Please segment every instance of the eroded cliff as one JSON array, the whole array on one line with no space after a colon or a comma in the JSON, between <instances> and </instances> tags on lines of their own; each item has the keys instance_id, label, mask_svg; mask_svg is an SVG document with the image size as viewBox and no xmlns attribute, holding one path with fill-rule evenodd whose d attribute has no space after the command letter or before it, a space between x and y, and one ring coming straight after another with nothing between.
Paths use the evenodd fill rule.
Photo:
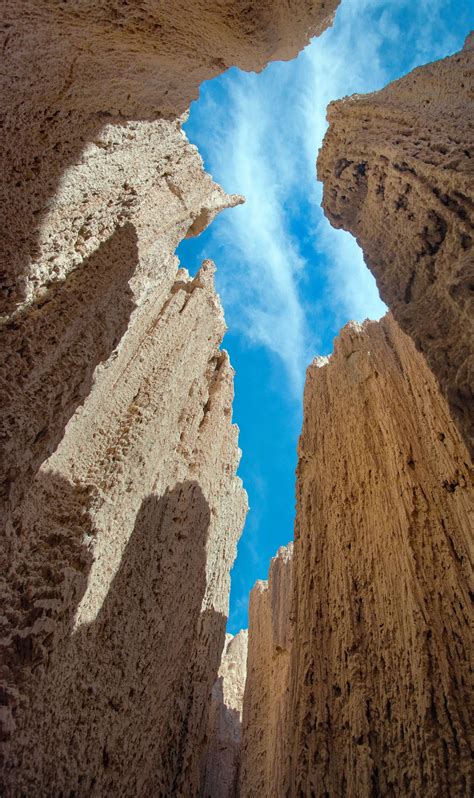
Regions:
<instances>
[{"instance_id":1,"label":"eroded cliff","mask_svg":"<svg viewBox=\"0 0 474 798\"><path fill-rule=\"evenodd\" d=\"M206 263L192 281L181 271L160 303L150 303L149 323L134 331L97 374L91 393L71 419L56 450L38 469L11 521L6 625L3 656L7 671L9 741L4 779L5 794L56 794L101 795L118 790L124 795L190 795L196 793L207 718L206 709L224 641L229 589L229 573L246 510L246 497L235 472L238 463L237 430L231 425L232 374L226 353L217 349L224 331L222 312L212 287L212 264Z\"/></svg>"},{"instance_id":2,"label":"eroded cliff","mask_svg":"<svg viewBox=\"0 0 474 798\"><path fill-rule=\"evenodd\" d=\"M308 368L297 478L297 513L294 554L294 637L291 652L291 780L291 795L369 796L374 795L468 795L472 792L470 743L472 640L470 629L470 552L474 506L468 454L451 419L447 405L422 355L389 315L380 322L346 325L335 345L334 355Z\"/></svg>"},{"instance_id":3,"label":"eroded cliff","mask_svg":"<svg viewBox=\"0 0 474 798\"><path fill-rule=\"evenodd\" d=\"M293 543L281 548L270 564L268 581L259 581L251 591L249 606L249 639L246 683L244 696L239 798L272 798L286 795L289 776L288 762L289 668L293 633L291 616Z\"/></svg>"},{"instance_id":4,"label":"eroded cliff","mask_svg":"<svg viewBox=\"0 0 474 798\"><path fill-rule=\"evenodd\" d=\"M229 574L246 511L246 497L235 473L239 458L236 429L232 424L232 372L226 354L218 349L226 327L213 284L213 265L207 261L193 280L179 266L174 250L183 236L200 232L218 211L242 199L228 196L204 172L201 159L174 121L129 127L127 136L110 124L66 176L49 212L44 263L60 262L54 283L38 266L35 294L2 327L2 511L6 533L2 555L2 603L7 609L2 625L4 764L2 782L5 795L74 793L93 796L118 789L122 794L193 794L198 790L210 692L217 673L224 636L229 590ZM81 224L81 247L67 230ZM124 178L130 202L121 205Z\"/></svg>"},{"instance_id":5,"label":"eroded cliff","mask_svg":"<svg viewBox=\"0 0 474 798\"><path fill-rule=\"evenodd\" d=\"M237 798L240 756L242 710L246 675L248 640L248 630L242 630L234 636L227 634L217 680L213 687L211 705L209 714L207 750L204 763L204 779L202 793L203 798Z\"/></svg>"},{"instance_id":6,"label":"eroded cliff","mask_svg":"<svg viewBox=\"0 0 474 798\"><path fill-rule=\"evenodd\" d=\"M45 0L5 0L2 9L1 43L3 56L0 83L4 144L1 155L2 180L0 198L2 301L1 310L6 312L36 296L41 287L62 278L128 217L136 204L146 202L141 188L153 174L153 154L163 129L155 120L176 120L196 97L201 83L235 65L247 70L261 70L269 60L292 58L314 36L330 24L338 0L303 0L218 3L154 0L131 4L116 0L97 0L71 4ZM133 162L131 170L121 157L124 148ZM102 153L102 166L89 158ZM64 182L70 184L65 197Z\"/></svg>"},{"instance_id":7,"label":"eroded cliff","mask_svg":"<svg viewBox=\"0 0 474 798\"><path fill-rule=\"evenodd\" d=\"M351 231L362 246L367 264L374 274L382 297L405 332L411 336L438 378L455 420L472 454L474 450L473 403L474 365L472 347L474 335L474 308L472 290L474 271L474 171L473 162L474 142L473 115L474 52L471 38L462 52L442 61L421 67L376 93L350 97L331 104L328 109L329 126L318 160L318 178L324 182L323 207L333 226Z\"/></svg>"}]
</instances>

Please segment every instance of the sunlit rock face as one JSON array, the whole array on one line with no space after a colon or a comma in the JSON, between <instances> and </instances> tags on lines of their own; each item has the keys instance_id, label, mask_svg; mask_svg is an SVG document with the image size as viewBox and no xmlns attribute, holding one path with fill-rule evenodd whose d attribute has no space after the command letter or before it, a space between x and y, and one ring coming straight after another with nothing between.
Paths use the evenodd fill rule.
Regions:
<instances>
[{"instance_id":1,"label":"sunlit rock face","mask_svg":"<svg viewBox=\"0 0 474 798\"><path fill-rule=\"evenodd\" d=\"M370 796L375 795L469 795L472 791L469 741L470 719L470 668L472 653L469 587L472 582L469 559L474 507L468 453L451 418L449 408L421 354L389 315L379 323L349 324L343 330L328 362L308 368L297 476L297 511L293 571L294 639L291 647L290 795Z\"/></svg>"},{"instance_id":2,"label":"sunlit rock face","mask_svg":"<svg viewBox=\"0 0 474 798\"><path fill-rule=\"evenodd\" d=\"M242 630L234 636L227 634L217 679L213 688L208 727L208 746L204 763L204 779L201 798L236 798L237 794L240 757L242 707L246 677L248 638L248 630Z\"/></svg>"},{"instance_id":3,"label":"sunlit rock face","mask_svg":"<svg viewBox=\"0 0 474 798\"><path fill-rule=\"evenodd\" d=\"M193 281L180 271L165 293L148 299L149 316L143 315L103 366L96 368L92 390L66 426L60 443L36 472L9 521L9 574L2 602L8 609L3 656L7 705L5 709L6 765L2 778L5 795L102 795L118 792L124 795L191 795L197 793L207 720L207 707L220 660L228 608L229 574L246 511L246 495L235 473L238 462L237 430L231 423L233 377L226 353L218 349L224 330L223 315L212 285L212 264L206 263ZM106 307L97 323L102 333L115 317ZM122 237L117 257L129 248Z\"/></svg>"},{"instance_id":4,"label":"sunlit rock face","mask_svg":"<svg viewBox=\"0 0 474 798\"><path fill-rule=\"evenodd\" d=\"M249 643L247 669L247 678L244 697L242 742L240 774L240 798L253 798L283 796L287 794L289 773L288 762L289 668L293 632L291 616L293 543L280 548L275 558L271 560L268 581L258 581L250 594L249 615Z\"/></svg>"},{"instance_id":5,"label":"sunlit rock face","mask_svg":"<svg viewBox=\"0 0 474 798\"><path fill-rule=\"evenodd\" d=\"M474 278L473 231L474 222L473 115L474 52L471 39L462 52L444 60L420 68L376 93L350 97L331 104L328 109L329 128L318 161L318 178L324 182L323 207L332 225L351 231L362 246L367 264L374 274L383 299L387 303L403 330L411 336L437 376L454 418L470 451L474 452L473 391L474 358L473 354L474 326L473 282Z\"/></svg>"}]
</instances>

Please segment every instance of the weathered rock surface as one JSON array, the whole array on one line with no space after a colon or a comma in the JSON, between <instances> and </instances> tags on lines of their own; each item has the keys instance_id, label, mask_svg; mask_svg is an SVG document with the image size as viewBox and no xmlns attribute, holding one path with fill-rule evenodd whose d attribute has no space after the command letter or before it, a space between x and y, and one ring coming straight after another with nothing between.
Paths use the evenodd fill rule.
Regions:
<instances>
[{"instance_id":1,"label":"weathered rock surface","mask_svg":"<svg viewBox=\"0 0 474 798\"><path fill-rule=\"evenodd\" d=\"M242 630L234 636L227 634L217 680L213 688L208 727L208 747L204 767L204 780L202 792L203 798L236 798L237 794L240 759L241 729L242 708L246 676L248 637L248 630Z\"/></svg>"},{"instance_id":2,"label":"weathered rock surface","mask_svg":"<svg viewBox=\"0 0 474 798\"><path fill-rule=\"evenodd\" d=\"M270 565L268 581L258 581L251 592L249 607L249 643L247 667L247 679L244 696L240 783L240 798L272 798L286 795L289 773L287 763L288 752L289 678L289 667L293 633L291 615L293 543L281 547Z\"/></svg>"},{"instance_id":3,"label":"weathered rock surface","mask_svg":"<svg viewBox=\"0 0 474 798\"><path fill-rule=\"evenodd\" d=\"M469 586L472 580L469 551L472 544L473 494L466 450L451 419L449 409L423 357L389 315L380 322L346 325L329 360L308 368L297 480L297 515L293 569L294 591L294 637L291 652L291 795L369 796L373 795L436 796L466 796L472 794L472 764L469 741L472 713L472 646ZM249 679L252 674L250 659L257 620L254 612L249 627ZM259 720L263 738L267 727Z\"/></svg>"},{"instance_id":4,"label":"weathered rock surface","mask_svg":"<svg viewBox=\"0 0 474 798\"><path fill-rule=\"evenodd\" d=\"M111 148L96 147L64 183L50 227L64 256L63 278L18 311L2 328L2 509L6 532L2 557L2 605L7 609L2 625L4 764L2 783L5 795L52 794L102 795L109 790L127 794L194 794L198 790L210 692L217 673L224 636L231 567L246 508L245 494L235 473L239 457L236 428L231 425L232 374L226 354L218 349L226 325L212 284L213 265L207 262L193 281L179 267L173 252L181 239L205 226L219 210L241 200L224 194L203 171L201 160L176 123L162 122L154 126L138 125L135 140L125 138L112 126L103 130L103 141L118 139ZM90 224L107 227L73 265L73 249L61 229L90 201ZM126 173L133 198L127 215L106 223L107 192L101 193L101 179L119 183ZM150 160L134 170L139 151Z\"/></svg>"},{"instance_id":5,"label":"weathered rock surface","mask_svg":"<svg viewBox=\"0 0 474 798\"><path fill-rule=\"evenodd\" d=\"M63 278L129 217L138 203L146 203L149 184L153 177L157 142L164 128L154 120L178 118L197 96L200 83L235 65L248 70L262 69L269 60L291 58L314 36L330 24L338 0L266 0L217 3L157 0L129 4L119 0L97 0L67 5L50 0L5 0L2 6L2 73L0 79L3 142L1 160L2 180L0 198L2 312L31 301L42 289Z\"/></svg>"},{"instance_id":6,"label":"weathered rock surface","mask_svg":"<svg viewBox=\"0 0 474 798\"><path fill-rule=\"evenodd\" d=\"M472 288L474 279L474 97L472 90L474 79L474 52L471 39L463 51L445 60L422 67L376 93L349 97L329 105L328 112L330 126L318 159L318 178L324 182L323 207L333 226L352 231L363 249L367 264L374 274L382 297L405 332L411 335L437 377L468 448L474 453L474 417L472 411L474 399L474 305Z\"/></svg>"},{"instance_id":7,"label":"weathered rock surface","mask_svg":"<svg viewBox=\"0 0 474 798\"><path fill-rule=\"evenodd\" d=\"M100 293L92 294L85 309L101 334L110 336L115 347L105 363L95 371L92 390L67 425L55 450L36 472L10 519L7 592L2 601L8 612L2 637L7 696L5 763L3 783L4 795L102 795L117 791L122 795L191 795L197 793L207 716L206 710L224 642L230 571L247 506L240 480L235 477L239 456L236 428L231 424L232 374L226 353L218 349L225 328L222 312L213 287L213 265L207 261L192 281L182 269L165 292L158 286L120 344L115 341L107 303L96 317L91 306ZM65 371L55 371L67 387L82 365L78 356ZM119 303L130 288L126 281L108 287L111 303ZM122 237L116 256L130 257L129 242Z\"/></svg>"}]
</instances>

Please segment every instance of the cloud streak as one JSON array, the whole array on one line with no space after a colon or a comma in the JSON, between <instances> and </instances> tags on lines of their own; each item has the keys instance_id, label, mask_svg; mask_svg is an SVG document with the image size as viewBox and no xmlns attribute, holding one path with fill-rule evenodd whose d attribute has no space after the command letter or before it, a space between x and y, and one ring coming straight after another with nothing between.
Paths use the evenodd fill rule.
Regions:
<instances>
[{"instance_id":1,"label":"cloud streak","mask_svg":"<svg viewBox=\"0 0 474 798\"><path fill-rule=\"evenodd\" d=\"M354 238L331 228L320 209L321 187L315 180L315 160L326 129L326 107L330 101L348 94L378 90L395 76L386 64L397 63L397 48L403 45L411 55L409 67L456 48L459 44L443 24L444 0L420 0L415 9L412 0L401 0L393 5L384 0L341 0L334 26L313 42L293 62L272 64L260 75L246 74L232 70L214 83L199 104L205 121L195 137L209 169L226 190L246 195L246 204L218 218L210 231L219 262L226 264L217 277L230 328L241 333L250 345L267 347L283 364L295 398L301 396L306 366L321 344L321 331L329 318L340 326L350 319L378 318L386 311Z\"/></svg>"}]
</instances>

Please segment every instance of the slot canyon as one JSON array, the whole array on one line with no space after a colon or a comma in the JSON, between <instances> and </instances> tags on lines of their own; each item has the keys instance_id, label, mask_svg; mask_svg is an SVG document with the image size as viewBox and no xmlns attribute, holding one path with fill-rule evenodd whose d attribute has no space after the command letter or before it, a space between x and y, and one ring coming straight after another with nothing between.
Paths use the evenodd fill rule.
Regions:
<instances>
[{"instance_id":1,"label":"slot canyon","mask_svg":"<svg viewBox=\"0 0 474 798\"><path fill-rule=\"evenodd\" d=\"M195 276L183 267L175 252L182 241L201 235L221 212L246 202L241 194L229 194L206 172L202 158L182 128L202 84L232 68L259 73L272 61L289 61L333 24L340 0L175 0L2 0L1 340L0 359L2 570L1 690L1 793L5 798L114 796L229 798L369 798L376 796L471 797L474 787L472 760L472 574L474 407L474 38L453 56L419 67L379 91L333 101L328 108L328 131L314 161L323 189L323 209L331 224L355 235L389 312L380 321L348 322L338 334L332 355L308 362L296 471L296 525L249 596L249 629L226 633L232 568L249 506L245 486L237 473L241 454L233 416L234 372L223 342L226 326L212 259L205 258Z\"/></svg>"}]
</instances>

